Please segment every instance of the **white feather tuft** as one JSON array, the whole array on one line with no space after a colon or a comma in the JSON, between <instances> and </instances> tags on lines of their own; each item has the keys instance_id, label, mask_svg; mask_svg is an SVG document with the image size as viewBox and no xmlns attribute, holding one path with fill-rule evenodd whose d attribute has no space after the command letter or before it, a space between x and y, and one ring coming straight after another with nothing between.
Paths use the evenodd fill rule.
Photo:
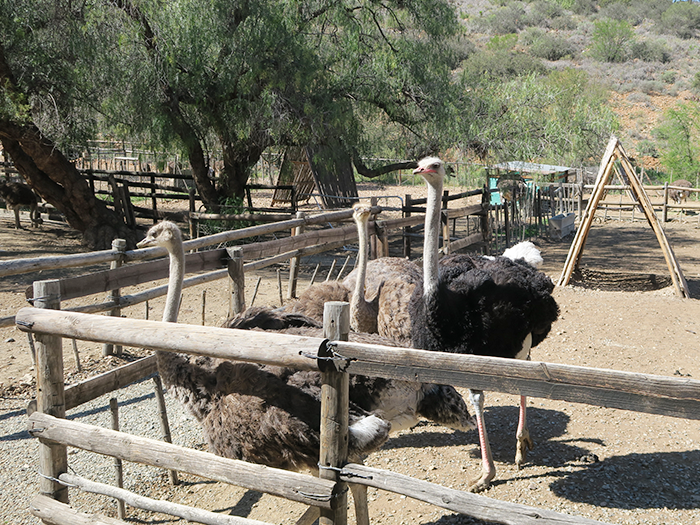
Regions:
<instances>
[{"instance_id":1,"label":"white feather tuft","mask_svg":"<svg viewBox=\"0 0 700 525\"><path fill-rule=\"evenodd\" d=\"M376 436L389 432L387 427L391 425L386 421L374 415L370 415L361 419L349 427L349 433L352 434L357 449L362 450L378 438Z\"/></svg>"},{"instance_id":2,"label":"white feather tuft","mask_svg":"<svg viewBox=\"0 0 700 525\"><path fill-rule=\"evenodd\" d=\"M543 263L540 250L530 241L524 241L504 251L503 256L512 260L523 259L530 265L535 268L539 268Z\"/></svg>"}]
</instances>

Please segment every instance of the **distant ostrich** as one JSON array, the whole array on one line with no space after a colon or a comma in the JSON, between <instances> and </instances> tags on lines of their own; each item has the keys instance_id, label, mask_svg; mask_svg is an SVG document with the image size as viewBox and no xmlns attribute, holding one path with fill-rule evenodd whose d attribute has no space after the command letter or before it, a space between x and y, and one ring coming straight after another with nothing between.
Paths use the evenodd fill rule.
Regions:
<instances>
[{"instance_id":1,"label":"distant ostrich","mask_svg":"<svg viewBox=\"0 0 700 525\"><path fill-rule=\"evenodd\" d=\"M675 203L680 205L685 202L687 198L690 194L690 191L679 189L668 189L668 195ZM678 179L669 185L674 186L685 188L693 188L692 184L687 180L683 179Z\"/></svg>"},{"instance_id":2,"label":"distant ostrich","mask_svg":"<svg viewBox=\"0 0 700 525\"><path fill-rule=\"evenodd\" d=\"M38 204L36 195L28 185L21 183L0 181L0 196L5 200L7 207L14 210L16 228L21 230L19 215L21 206L29 206L30 210L30 219L32 226L37 227L43 222L38 209Z\"/></svg>"},{"instance_id":3,"label":"distant ostrich","mask_svg":"<svg viewBox=\"0 0 700 525\"><path fill-rule=\"evenodd\" d=\"M423 176L427 183L429 192L423 255L424 275L422 283L418 285L411 299L412 341L414 347L428 350L525 359L529 359L530 348L543 341L558 316L558 307L551 294L554 285L549 278L522 259L511 260L506 257L473 257L466 255L451 255L438 262L438 234L440 219L439 197L442 193L443 181L445 175L444 164L439 158L431 157L419 161L419 167L413 172ZM495 468L484 423L484 396L482 391L470 390L470 399L474 407L482 455L482 475L469 489L474 492L486 489L495 475ZM532 448L526 421L526 397L521 395L520 415L517 433L516 463L519 467L525 460L527 450Z\"/></svg>"},{"instance_id":4,"label":"distant ostrich","mask_svg":"<svg viewBox=\"0 0 700 525\"><path fill-rule=\"evenodd\" d=\"M195 357L161 351L156 353L159 372L170 392L188 408L200 423L211 450L218 455L290 470L310 469L316 471L319 457L320 405L319 374L297 372L286 368L234 362L201 356ZM175 224L165 221L152 227L138 247L161 246L168 250L170 258L169 282L163 321L176 323L184 274L184 254L181 232ZM362 456L380 447L387 439L391 426L387 421L352 404L350 410L348 452L352 461L361 461ZM276 326L303 325L313 321L298 315L289 315Z\"/></svg>"}]
</instances>

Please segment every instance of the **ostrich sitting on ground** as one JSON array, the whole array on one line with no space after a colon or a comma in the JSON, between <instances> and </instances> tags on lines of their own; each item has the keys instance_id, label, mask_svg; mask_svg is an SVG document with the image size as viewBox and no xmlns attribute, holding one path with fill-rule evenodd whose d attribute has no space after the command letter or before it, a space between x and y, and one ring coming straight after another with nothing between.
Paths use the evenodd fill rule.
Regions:
<instances>
[{"instance_id":1,"label":"ostrich sitting on ground","mask_svg":"<svg viewBox=\"0 0 700 525\"><path fill-rule=\"evenodd\" d=\"M5 200L7 207L14 210L15 220L15 225L17 229L21 228L19 216L21 206L28 206L30 209L30 219L32 226L37 227L43 222L38 209L38 203L36 195L28 185L16 182L6 182L2 181L0 184L0 196Z\"/></svg>"},{"instance_id":2,"label":"ostrich sitting on ground","mask_svg":"<svg viewBox=\"0 0 700 525\"><path fill-rule=\"evenodd\" d=\"M444 164L440 159L432 157L421 160L415 172L427 181L429 194L423 257L424 267L423 281L417 287L411 299L412 342L414 347L428 350L523 359L529 359L530 348L538 344L545 338L558 315L558 306L551 294L554 286L550 278L522 259L511 260L506 257L473 257L466 255L451 255L438 262L438 232L440 224L440 210L436 203L441 195L445 173ZM482 476L469 487L474 492L486 489L495 475L495 469L484 421L484 396L482 391L470 390L470 399L475 410L482 456ZM525 460L527 450L532 448L526 421L526 397L521 395L520 415L517 433L516 463L519 467Z\"/></svg>"},{"instance_id":3,"label":"ostrich sitting on ground","mask_svg":"<svg viewBox=\"0 0 700 525\"><path fill-rule=\"evenodd\" d=\"M687 198L690 194L690 192L686 190L672 189L668 189L668 197L679 205L685 202ZM678 179L670 184L670 186L675 186L685 188L692 188L692 184L688 180L682 179Z\"/></svg>"},{"instance_id":4,"label":"ostrich sitting on ground","mask_svg":"<svg viewBox=\"0 0 700 525\"><path fill-rule=\"evenodd\" d=\"M200 423L211 450L218 455L290 470L310 469L316 470L319 457L320 406L319 374L296 372L285 368L244 363L158 351L156 355L159 372L169 391L187 407ZM170 270L167 296L163 320L169 322L177 321L184 271L184 254L181 233L175 224L166 221L153 226L138 247L161 246L168 250L170 257ZM388 438L390 423L353 405L350 409L348 452L352 461L361 461L362 456L380 447ZM306 324L307 317L289 315L284 326Z\"/></svg>"}]
</instances>

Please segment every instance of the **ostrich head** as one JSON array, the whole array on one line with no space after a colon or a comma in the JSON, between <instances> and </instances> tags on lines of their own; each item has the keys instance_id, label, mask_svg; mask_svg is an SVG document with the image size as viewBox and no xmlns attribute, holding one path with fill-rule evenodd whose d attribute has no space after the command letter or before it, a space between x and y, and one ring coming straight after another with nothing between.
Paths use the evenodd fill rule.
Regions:
<instances>
[{"instance_id":1,"label":"ostrich head","mask_svg":"<svg viewBox=\"0 0 700 525\"><path fill-rule=\"evenodd\" d=\"M368 221L371 214L371 206L367 204L363 204L359 202L353 205L353 218L356 223L364 223Z\"/></svg>"},{"instance_id":2,"label":"ostrich head","mask_svg":"<svg viewBox=\"0 0 700 525\"><path fill-rule=\"evenodd\" d=\"M434 186L443 182L446 175L445 166L443 161L436 157L427 157L420 160L417 168L412 172L415 174L420 174L426 181L429 185Z\"/></svg>"},{"instance_id":3,"label":"ostrich head","mask_svg":"<svg viewBox=\"0 0 700 525\"><path fill-rule=\"evenodd\" d=\"M162 221L149 229L144 239L137 243L137 248L156 247L165 247L170 252L174 251L172 248L182 243L182 236L179 228L174 223L167 221Z\"/></svg>"}]
</instances>

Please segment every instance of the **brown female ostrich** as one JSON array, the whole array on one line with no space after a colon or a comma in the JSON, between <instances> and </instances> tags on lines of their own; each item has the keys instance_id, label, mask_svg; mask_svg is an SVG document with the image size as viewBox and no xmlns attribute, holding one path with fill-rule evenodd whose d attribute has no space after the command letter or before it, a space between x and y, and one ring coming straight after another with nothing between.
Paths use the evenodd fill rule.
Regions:
<instances>
[{"instance_id":1,"label":"brown female ostrich","mask_svg":"<svg viewBox=\"0 0 700 525\"><path fill-rule=\"evenodd\" d=\"M677 204L681 204L686 201L687 197L690 195L690 191L686 190L678 189L668 189L668 196ZM678 179L669 185L684 188L692 188L692 184L688 180L682 179Z\"/></svg>"},{"instance_id":2,"label":"brown female ostrich","mask_svg":"<svg viewBox=\"0 0 700 525\"><path fill-rule=\"evenodd\" d=\"M159 372L169 391L189 409L200 423L211 450L218 455L290 470L309 469L316 470L319 456L320 403L319 374L296 372L285 368L233 362L205 357L191 357L181 354L160 351L156 353ZM169 287L162 321L177 322L184 273L184 254L181 233L175 224L166 221L153 226L138 247L161 246L167 248L170 258ZM362 456L376 449L386 441L390 428L390 423L352 404L350 414L348 453L352 461L360 461ZM301 316L297 316L302 324L307 320Z\"/></svg>"},{"instance_id":3,"label":"brown female ostrich","mask_svg":"<svg viewBox=\"0 0 700 525\"><path fill-rule=\"evenodd\" d=\"M32 226L37 227L43 222L38 209L37 197L28 185L16 182L10 182L0 181L0 196L5 200L7 207L14 210L15 220L15 225L17 229L21 229L19 214L21 206L29 206L30 210L30 219Z\"/></svg>"},{"instance_id":4,"label":"brown female ostrich","mask_svg":"<svg viewBox=\"0 0 700 525\"><path fill-rule=\"evenodd\" d=\"M507 257L473 257L466 255L452 255L438 262L438 234L440 223L439 197L442 193L443 182L445 174L444 164L440 159L432 157L421 160L415 172L427 181L429 193L423 256L424 272L423 281L416 288L409 307L412 325L412 342L414 347L428 350L524 359L529 359L530 348L535 346L545 338L558 315L558 306L551 295L554 286L550 278L538 271L524 259L511 260ZM482 455L482 476L469 487L474 492L486 489L495 475L495 469L484 422L484 396L482 391L470 390L470 398L475 411ZM521 395L520 415L517 433L516 463L519 467L524 461L527 450L532 448L526 421L526 397Z\"/></svg>"}]
</instances>

